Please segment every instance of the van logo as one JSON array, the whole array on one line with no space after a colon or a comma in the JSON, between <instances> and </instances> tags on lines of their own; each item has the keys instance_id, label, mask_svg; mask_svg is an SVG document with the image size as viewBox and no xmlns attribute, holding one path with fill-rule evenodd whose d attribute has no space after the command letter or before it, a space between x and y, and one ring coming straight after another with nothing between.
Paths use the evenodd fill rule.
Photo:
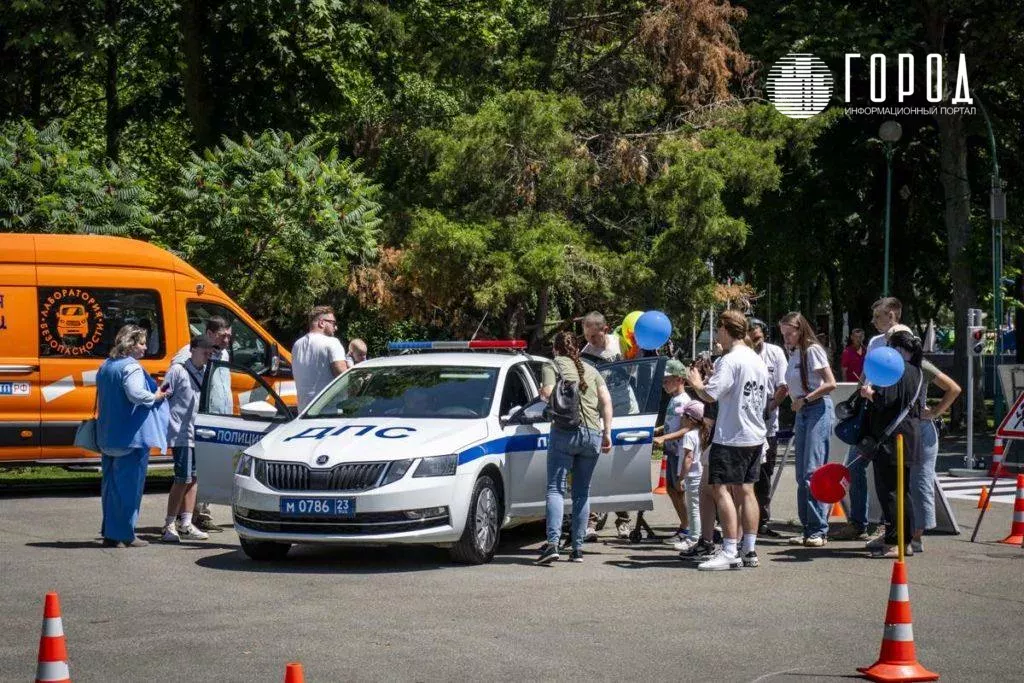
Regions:
<instances>
[{"instance_id":1,"label":"van logo","mask_svg":"<svg viewBox=\"0 0 1024 683\"><path fill-rule=\"evenodd\" d=\"M52 288L47 291L40 289L40 328L42 344L46 347L46 353L50 355L73 356L87 356L93 354L95 347L102 341L106 323L103 310L96 298L86 290L75 288Z\"/></svg>"},{"instance_id":2,"label":"van logo","mask_svg":"<svg viewBox=\"0 0 1024 683\"><path fill-rule=\"evenodd\" d=\"M329 458L327 455L321 455L316 458L316 461L315 461L317 465L324 465L328 462Z\"/></svg>"}]
</instances>

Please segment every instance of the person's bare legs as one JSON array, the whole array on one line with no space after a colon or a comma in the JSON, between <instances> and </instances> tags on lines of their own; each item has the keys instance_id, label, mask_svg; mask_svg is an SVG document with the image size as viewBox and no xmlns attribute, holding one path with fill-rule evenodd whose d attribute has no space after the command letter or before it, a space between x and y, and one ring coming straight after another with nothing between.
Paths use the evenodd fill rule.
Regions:
<instances>
[{"instance_id":1,"label":"person's bare legs","mask_svg":"<svg viewBox=\"0 0 1024 683\"><path fill-rule=\"evenodd\" d=\"M177 517L180 512L187 493L190 488L193 492L193 505L195 496L193 483L181 483L177 481L173 483L169 493L166 513L167 517Z\"/></svg>"},{"instance_id":2,"label":"person's bare legs","mask_svg":"<svg viewBox=\"0 0 1024 683\"><path fill-rule=\"evenodd\" d=\"M713 490L711 485L706 483L701 486L699 502L700 515L701 519L701 537L708 542L712 542L714 532L716 509L717 507Z\"/></svg>"},{"instance_id":3,"label":"person's bare legs","mask_svg":"<svg viewBox=\"0 0 1024 683\"><path fill-rule=\"evenodd\" d=\"M712 484L711 486L715 500L719 519L721 523L723 535L723 542L730 539L735 542L739 540L739 527L736 507L728 485L720 484Z\"/></svg>"}]
</instances>

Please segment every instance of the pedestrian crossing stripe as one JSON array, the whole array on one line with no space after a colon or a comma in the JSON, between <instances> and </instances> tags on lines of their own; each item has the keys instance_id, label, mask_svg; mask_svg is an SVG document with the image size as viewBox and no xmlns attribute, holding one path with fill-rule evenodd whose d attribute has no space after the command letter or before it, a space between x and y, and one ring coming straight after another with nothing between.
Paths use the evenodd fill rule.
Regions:
<instances>
[{"instance_id":1,"label":"pedestrian crossing stripe","mask_svg":"<svg viewBox=\"0 0 1024 683\"><path fill-rule=\"evenodd\" d=\"M993 480L989 477L954 477L937 473L936 478L947 498L954 499L977 501L980 497L982 487L988 487ZM1001 503L1014 504L1016 489L1016 481L1013 479L999 478L990 493L990 501L994 503Z\"/></svg>"}]
</instances>

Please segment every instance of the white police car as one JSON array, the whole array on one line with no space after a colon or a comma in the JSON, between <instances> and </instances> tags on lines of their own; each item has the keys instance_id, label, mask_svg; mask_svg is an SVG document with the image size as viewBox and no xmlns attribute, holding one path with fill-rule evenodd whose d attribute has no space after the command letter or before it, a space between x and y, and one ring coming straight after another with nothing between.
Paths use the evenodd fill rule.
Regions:
<instances>
[{"instance_id":1,"label":"white police car","mask_svg":"<svg viewBox=\"0 0 1024 683\"><path fill-rule=\"evenodd\" d=\"M391 348L431 351L371 359L340 375L297 418L259 377L229 366L234 386L254 386L231 415L212 415L204 388L196 430L196 456L202 499L232 505L235 526L245 553L256 560L283 558L294 543L393 544L432 544L450 548L454 560L481 564L493 559L501 528L545 517L546 453L550 425L542 418L544 403L538 399L540 368L550 360L522 354L523 342L398 342ZM593 511L652 510L650 461L653 431L660 403L665 358L645 358L600 365L613 399L612 453L601 456L590 488ZM466 348L456 353L435 351ZM474 350L506 349L497 353Z\"/></svg>"}]
</instances>

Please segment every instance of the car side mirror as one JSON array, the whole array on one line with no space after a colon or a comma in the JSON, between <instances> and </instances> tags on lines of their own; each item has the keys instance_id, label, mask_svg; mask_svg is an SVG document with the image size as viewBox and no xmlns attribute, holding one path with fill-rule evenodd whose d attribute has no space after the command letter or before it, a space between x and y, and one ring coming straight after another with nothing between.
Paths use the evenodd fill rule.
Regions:
<instances>
[{"instance_id":1,"label":"car side mirror","mask_svg":"<svg viewBox=\"0 0 1024 683\"><path fill-rule=\"evenodd\" d=\"M278 419L280 414L275 406L263 400L248 403L240 407L240 413L242 417L247 419L270 420L274 420Z\"/></svg>"},{"instance_id":2,"label":"car side mirror","mask_svg":"<svg viewBox=\"0 0 1024 683\"><path fill-rule=\"evenodd\" d=\"M506 425L511 424L518 424L518 420L523 410L523 406L517 406L512 407L507 414L500 417L501 422Z\"/></svg>"},{"instance_id":3,"label":"car side mirror","mask_svg":"<svg viewBox=\"0 0 1024 683\"><path fill-rule=\"evenodd\" d=\"M276 343L271 345L269 352L269 374L272 376L276 375L280 372L281 360L277 344Z\"/></svg>"},{"instance_id":4,"label":"car side mirror","mask_svg":"<svg viewBox=\"0 0 1024 683\"><path fill-rule=\"evenodd\" d=\"M513 424L524 425L540 423L549 421L547 414L548 403L542 398L538 396L531 401L525 406L519 409L513 409L510 413L510 418L506 424Z\"/></svg>"}]
</instances>

